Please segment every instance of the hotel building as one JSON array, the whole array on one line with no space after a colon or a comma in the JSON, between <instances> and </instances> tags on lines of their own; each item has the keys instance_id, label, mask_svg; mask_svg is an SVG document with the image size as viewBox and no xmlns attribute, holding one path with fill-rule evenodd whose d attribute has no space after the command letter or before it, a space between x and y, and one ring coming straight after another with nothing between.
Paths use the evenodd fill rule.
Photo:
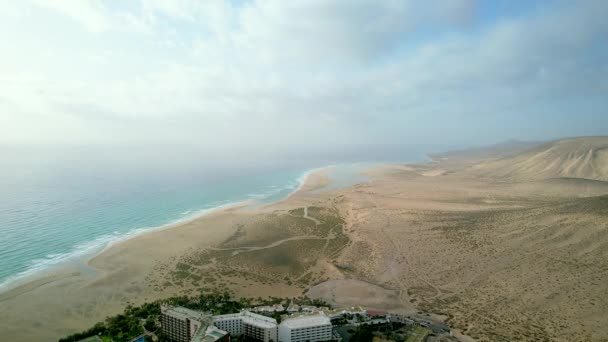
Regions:
<instances>
[{"instance_id":1,"label":"hotel building","mask_svg":"<svg viewBox=\"0 0 608 342\"><path fill-rule=\"evenodd\" d=\"M230 337L229 333L218 328L210 324L206 329L199 329L193 337L190 342L230 342Z\"/></svg>"},{"instance_id":2,"label":"hotel building","mask_svg":"<svg viewBox=\"0 0 608 342\"><path fill-rule=\"evenodd\" d=\"M196 311L181 307L161 306L161 314L160 318L162 331L168 340L174 342L190 342L198 330L206 330L212 319L212 317L201 312Z\"/></svg>"},{"instance_id":3,"label":"hotel building","mask_svg":"<svg viewBox=\"0 0 608 342\"><path fill-rule=\"evenodd\" d=\"M234 314L220 315L213 317L213 325L220 329L228 332L232 336L236 336L243 335L258 340L266 342L278 342L278 330L277 323L275 319L246 311Z\"/></svg>"},{"instance_id":4,"label":"hotel building","mask_svg":"<svg viewBox=\"0 0 608 342\"><path fill-rule=\"evenodd\" d=\"M301 342L328 341L332 339L332 325L329 317L321 313L314 315L308 315L285 319L279 326L278 330L279 342Z\"/></svg>"}]
</instances>

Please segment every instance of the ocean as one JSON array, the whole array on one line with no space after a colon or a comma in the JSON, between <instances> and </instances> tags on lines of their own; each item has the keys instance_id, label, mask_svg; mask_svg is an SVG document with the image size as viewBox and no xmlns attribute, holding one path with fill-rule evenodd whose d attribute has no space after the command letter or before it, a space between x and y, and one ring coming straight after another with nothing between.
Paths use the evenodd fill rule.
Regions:
<instances>
[{"instance_id":1,"label":"ocean","mask_svg":"<svg viewBox=\"0 0 608 342\"><path fill-rule=\"evenodd\" d=\"M222 158L188 149L144 148L129 150L88 147L52 148L30 147L4 147L0 168L0 289L8 287L18 280L57 265L92 255L110 244L144 232L198 216L207 211L239 202L252 200L261 203L273 202L286 197L297 189L311 170L331 164L336 165L329 170L333 188L346 186L366 180L358 171L380 162L378 153L359 158L332 156L321 158L268 157ZM381 157L382 161L393 160L419 161L424 158L422 153L411 153L407 156L399 155L394 158Z\"/></svg>"}]
</instances>

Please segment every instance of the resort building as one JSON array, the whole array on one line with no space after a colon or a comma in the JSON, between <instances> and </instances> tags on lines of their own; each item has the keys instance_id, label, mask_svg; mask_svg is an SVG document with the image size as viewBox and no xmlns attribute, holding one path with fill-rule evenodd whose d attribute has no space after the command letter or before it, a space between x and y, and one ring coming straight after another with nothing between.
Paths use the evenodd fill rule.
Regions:
<instances>
[{"instance_id":1,"label":"resort building","mask_svg":"<svg viewBox=\"0 0 608 342\"><path fill-rule=\"evenodd\" d=\"M354 307L346 308L339 308L335 310L337 311L341 311L345 314L356 315L362 315L360 316L366 315L367 311L362 308L358 306Z\"/></svg>"},{"instance_id":2,"label":"resort building","mask_svg":"<svg viewBox=\"0 0 608 342\"><path fill-rule=\"evenodd\" d=\"M367 316L371 318L386 317L388 313L386 311L370 310L366 310L366 312Z\"/></svg>"},{"instance_id":3,"label":"resort building","mask_svg":"<svg viewBox=\"0 0 608 342\"><path fill-rule=\"evenodd\" d=\"M393 323L399 323L409 325L416 325L416 322L408 316L403 315L394 313L391 313L388 317L390 322Z\"/></svg>"},{"instance_id":4,"label":"resort building","mask_svg":"<svg viewBox=\"0 0 608 342\"><path fill-rule=\"evenodd\" d=\"M227 331L230 335L235 336L243 335L260 341L269 342L271 341L276 342L278 341L278 327L275 319L247 311L243 311L239 313L214 316L213 319L213 324L218 328Z\"/></svg>"},{"instance_id":5,"label":"resort building","mask_svg":"<svg viewBox=\"0 0 608 342\"><path fill-rule=\"evenodd\" d=\"M218 328L212 325L204 329L199 329L192 338L191 342L230 342L230 335L229 333Z\"/></svg>"},{"instance_id":6,"label":"resort building","mask_svg":"<svg viewBox=\"0 0 608 342\"><path fill-rule=\"evenodd\" d=\"M160 318L162 330L168 340L174 342L190 342L196 333L200 330L205 331L212 321L212 317L201 312L180 307L163 306L161 308L161 316Z\"/></svg>"},{"instance_id":7,"label":"resort building","mask_svg":"<svg viewBox=\"0 0 608 342\"><path fill-rule=\"evenodd\" d=\"M301 311L304 313L313 313L318 312L323 309L312 305L302 305L301 307Z\"/></svg>"},{"instance_id":8,"label":"resort building","mask_svg":"<svg viewBox=\"0 0 608 342\"><path fill-rule=\"evenodd\" d=\"M291 303L286 309L287 313L291 314L298 313L300 310L300 306L296 304Z\"/></svg>"},{"instance_id":9,"label":"resort building","mask_svg":"<svg viewBox=\"0 0 608 342\"><path fill-rule=\"evenodd\" d=\"M311 342L320 341L328 341L332 339L332 325L329 317L322 313L319 314L302 316L286 319L279 325L278 334L280 342L303 342L307 341Z\"/></svg>"},{"instance_id":10,"label":"resort building","mask_svg":"<svg viewBox=\"0 0 608 342\"><path fill-rule=\"evenodd\" d=\"M252 311L262 313L267 313L282 312L286 310L282 304L274 304L276 305L266 306L259 306L252 309L250 310Z\"/></svg>"}]
</instances>

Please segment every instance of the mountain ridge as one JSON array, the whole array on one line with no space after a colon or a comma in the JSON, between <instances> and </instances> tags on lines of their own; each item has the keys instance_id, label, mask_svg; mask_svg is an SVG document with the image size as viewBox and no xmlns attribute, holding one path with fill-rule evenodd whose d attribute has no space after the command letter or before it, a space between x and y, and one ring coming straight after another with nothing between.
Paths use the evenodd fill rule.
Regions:
<instances>
[{"instance_id":1,"label":"mountain ridge","mask_svg":"<svg viewBox=\"0 0 608 342\"><path fill-rule=\"evenodd\" d=\"M510 156L506 156L498 159L479 162L470 167L469 171L478 176L486 178L492 178L513 181L523 181L540 180L554 178L574 178L601 181L608 181L608 137L593 136L595 137L580 137L556 140L524 151Z\"/></svg>"}]
</instances>

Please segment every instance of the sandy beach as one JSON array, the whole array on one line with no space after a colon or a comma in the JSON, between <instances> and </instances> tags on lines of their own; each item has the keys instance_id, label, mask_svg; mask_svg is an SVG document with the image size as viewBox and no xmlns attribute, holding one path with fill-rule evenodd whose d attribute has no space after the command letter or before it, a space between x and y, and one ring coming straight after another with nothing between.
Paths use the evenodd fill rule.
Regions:
<instances>
[{"instance_id":1,"label":"sandy beach","mask_svg":"<svg viewBox=\"0 0 608 342\"><path fill-rule=\"evenodd\" d=\"M354 305L414 314L421 312L445 318L458 332L480 341L590 340L597 341L608 339L608 306L604 285L608 280L608 228L606 196L608 189L605 181L567 177L570 169L582 172L580 168L556 169L551 174L566 174L560 178L544 178L517 169L517 178L504 176L502 163L510 163L507 158L468 161L450 156L440 161L416 165L386 165L365 171L370 181L341 189L318 191L329 183L327 168L311 173L299 191L283 201L253 208L249 206L227 208L169 229L153 231L114 245L89 260L88 265L95 272L66 268L0 295L0 339L14 341L49 341L86 328L110 315L120 313L125 305L178 295L196 294L200 291L226 290L237 296L258 297L287 297L305 294L315 298L322 298L338 306ZM560 163L531 154L535 164L546 163L543 170ZM574 161L580 160L576 155L565 153ZM535 154L547 156L543 149Z\"/></svg>"},{"instance_id":2,"label":"sandy beach","mask_svg":"<svg viewBox=\"0 0 608 342\"><path fill-rule=\"evenodd\" d=\"M266 206L251 208L249 203L241 203L209 213L186 222L151 231L112 245L84 262L92 270L82 273L83 265L69 265L53 269L0 294L0 318L3 322L0 337L14 341L53 341L67 334L84 329L109 315L120 313L125 305L163 298L179 294L197 294L198 290L190 287L174 288L158 291L149 286L151 281L164 282L162 276L155 277L154 267L160 263L172 264L178 257L191 251L219 245L235 233L238 224L248 222L253 217L279 209L291 208L310 201L317 196L310 193L329 184L326 168L321 168L308 175L300 190L285 200ZM238 289L238 294L246 296L292 296L301 294L301 288L280 284L270 284L248 289ZM232 286L239 288L238 282Z\"/></svg>"}]
</instances>

